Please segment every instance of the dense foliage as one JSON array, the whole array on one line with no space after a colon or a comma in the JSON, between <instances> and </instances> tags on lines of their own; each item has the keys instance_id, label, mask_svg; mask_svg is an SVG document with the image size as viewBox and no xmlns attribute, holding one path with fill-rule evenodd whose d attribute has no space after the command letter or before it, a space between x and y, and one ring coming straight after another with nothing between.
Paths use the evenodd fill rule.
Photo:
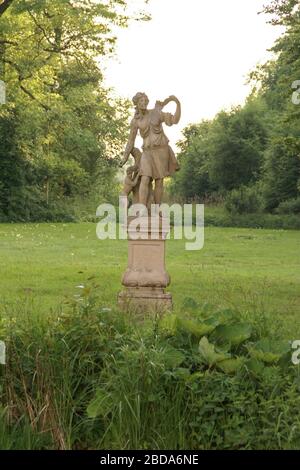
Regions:
<instances>
[{"instance_id":1,"label":"dense foliage","mask_svg":"<svg viewBox=\"0 0 300 470\"><path fill-rule=\"evenodd\" d=\"M0 220L43 220L67 217L69 212L64 207L69 198L81 198L96 195L98 200L112 197L116 170L116 158L124 142L128 103L110 99L109 91L103 85L102 65L101 58L113 52L115 40L113 28L127 26L129 19L126 14L127 4L125 0L98 2L84 0L79 2L66 0L15 0L11 2L4 2L0 22L0 78L6 82L7 97L5 105L0 106L0 134L1 138L0 155Z\"/></svg>"},{"instance_id":2,"label":"dense foliage","mask_svg":"<svg viewBox=\"0 0 300 470\"><path fill-rule=\"evenodd\" d=\"M198 305L194 299L186 298L180 315L168 314L160 320L149 320L143 325L137 325L127 317L101 307L101 300L94 288L82 286L81 294L54 315L36 315L29 304L16 309L9 308L1 323L0 335L6 338L8 362L0 378L2 407L0 419L0 449L242 449L298 449L300 440L299 387L298 367L291 363L292 348L284 336L283 326L261 312L242 314L236 310L215 310L209 305Z\"/></svg>"},{"instance_id":3,"label":"dense foliage","mask_svg":"<svg viewBox=\"0 0 300 470\"><path fill-rule=\"evenodd\" d=\"M178 174L171 190L185 200L190 199L212 200L225 199L227 209L232 213L241 213L266 211L284 213L299 213L300 195L300 124L299 120L300 112L299 94L297 90L299 86L300 46L300 9L298 0L275 0L265 8L265 13L270 14L272 24L285 26L285 33L278 39L273 48L275 58L251 73L249 78L253 84L253 89L244 106L235 108L228 112L222 111L211 121L205 121L187 128L184 132L184 138L180 145L181 151L179 157L182 169Z\"/></svg>"},{"instance_id":4,"label":"dense foliage","mask_svg":"<svg viewBox=\"0 0 300 470\"><path fill-rule=\"evenodd\" d=\"M104 2L60 0L49 1L19 0L2 0L0 11L0 78L6 82L7 104L0 107L0 221L57 220L72 220L78 201L86 201L90 213L94 211L99 201L104 199L113 200L117 194L116 175L116 157L124 144L129 103L111 99L109 91L104 87L101 58L113 52L116 39L113 33L115 26L126 27L129 21L126 0ZM300 170L299 117L300 109L298 88L300 47L300 11L297 0L274 0L264 9L272 24L284 26L286 31L273 46L275 58L252 72L249 77L254 87L244 106L221 112L212 120L192 125L184 130L184 140L179 143L181 170L169 187L172 193L182 200L225 201L225 208L232 214L268 212L280 214L298 214L300 201ZM146 15L141 13L137 19L146 19ZM292 102L293 93L296 101Z\"/></svg>"}]
</instances>

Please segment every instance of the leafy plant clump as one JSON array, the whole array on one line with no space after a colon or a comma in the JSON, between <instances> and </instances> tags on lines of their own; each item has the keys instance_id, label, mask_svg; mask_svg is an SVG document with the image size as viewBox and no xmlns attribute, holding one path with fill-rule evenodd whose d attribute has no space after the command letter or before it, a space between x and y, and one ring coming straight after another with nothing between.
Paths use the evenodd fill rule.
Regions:
<instances>
[{"instance_id":1,"label":"leafy plant clump","mask_svg":"<svg viewBox=\"0 0 300 470\"><path fill-rule=\"evenodd\" d=\"M226 449L296 449L300 447L300 408L298 368L292 365L290 343L281 339L271 320L260 321L230 310L213 311L190 301L180 314L167 314L160 319L150 320L137 327L132 318L103 306L95 288L88 286L80 286L80 293L63 305L58 313L46 317L35 313L30 305L2 317L0 333L7 343L7 363L1 370L0 448L5 449Z\"/></svg>"},{"instance_id":2,"label":"leafy plant clump","mask_svg":"<svg viewBox=\"0 0 300 470\"><path fill-rule=\"evenodd\" d=\"M134 337L114 353L114 361L108 363L102 372L102 383L96 389L94 398L86 409L91 419L99 418L106 427L106 433L100 445L131 448L252 449L298 448L300 435L300 414L295 411L295 403L300 403L298 389L298 372L291 362L291 344L276 337L261 337L264 332L256 325L246 322L235 313L227 310L208 315L199 311L190 316L170 314L166 315L158 322L154 331L148 330Z\"/></svg>"}]
</instances>

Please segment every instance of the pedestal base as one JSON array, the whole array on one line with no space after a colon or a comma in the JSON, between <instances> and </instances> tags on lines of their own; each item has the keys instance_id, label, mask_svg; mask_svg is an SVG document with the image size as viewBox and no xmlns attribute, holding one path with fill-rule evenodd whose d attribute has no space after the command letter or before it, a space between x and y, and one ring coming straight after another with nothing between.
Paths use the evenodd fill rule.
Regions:
<instances>
[{"instance_id":1,"label":"pedestal base","mask_svg":"<svg viewBox=\"0 0 300 470\"><path fill-rule=\"evenodd\" d=\"M143 287L136 288L127 288L123 291L119 293L118 298L118 304L121 309L135 313L151 313L156 314L163 313L167 311L172 310L172 295L169 293L165 293L163 288Z\"/></svg>"},{"instance_id":2,"label":"pedestal base","mask_svg":"<svg viewBox=\"0 0 300 470\"><path fill-rule=\"evenodd\" d=\"M165 249L166 237L169 230L169 221L162 218L141 217L131 220L127 228L128 236L128 266L122 278L122 283L125 288L118 296L118 304L121 309L129 312L148 313L161 313L172 309L172 297L170 293L165 293L165 289L170 283L170 277L165 268ZM138 231L134 230L136 226L140 227Z\"/></svg>"}]
</instances>

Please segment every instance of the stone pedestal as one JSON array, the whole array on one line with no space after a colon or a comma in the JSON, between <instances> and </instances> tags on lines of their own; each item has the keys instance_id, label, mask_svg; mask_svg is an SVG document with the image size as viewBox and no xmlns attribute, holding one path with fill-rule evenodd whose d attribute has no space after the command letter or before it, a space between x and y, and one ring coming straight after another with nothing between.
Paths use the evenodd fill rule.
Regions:
<instances>
[{"instance_id":1,"label":"stone pedestal","mask_svg":"<svg viewBox=\"0 0 300 470\"><path fill-rule=\"evenodd\" d=\"M170 278L165 268L165 249L166 237L170 229L168 220L160 217L142 217L128 220L128 266L122 278L122 283L125 288L118 296L118 303L121 308L129 311L150 312L163 312L172 308L172 297L170 293L166 293L165 289L170 283Z\"/></svg>"}]
</instances>

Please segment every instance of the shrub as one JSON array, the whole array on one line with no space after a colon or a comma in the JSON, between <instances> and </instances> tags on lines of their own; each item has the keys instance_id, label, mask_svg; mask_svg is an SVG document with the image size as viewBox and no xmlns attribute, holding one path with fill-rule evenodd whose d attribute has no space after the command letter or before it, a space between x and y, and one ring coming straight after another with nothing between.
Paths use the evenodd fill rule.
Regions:
<instances>
[{"instance_id":1,"label":"shrub","mask_svg":"<svg viewBox=\"0 0 300 470\"><path fill-rule=\"evenodd\" d=\"M6 337L8 362L0 379L2 409L0 421L0 448L71 449L290 449L300 447L300 402L298 369L291 364L291 352L289 343L280 339L280 329L271 319L239 314L230 310L211 311L191 299L186 303L189 313L165 315L161 320L150 320L143 325L137 325L124 315L103 308L95 290L90 287L82 287L80 295L68 301L57 314L45 317L35 314L28 306L3 317L0 326L0 337Z\"/></svg>"},{"instance_id":2,"label":"shrub","mask_svg":"<svg viewBox=\"0 0 300 470\"><path fill-rule=\"evenodd\" d=\"M140 337L133 337L114 352L113 360L107 362L101 373L101 381L87 410L90 417L100 419L106 431L98 445L105 448L206 449L260 449L291 448L298 445L300 437L300 412L294 413L295 401L300 405L300 399L295 380L295 371L289 368L290 359L289 346L286 341L262 339L260 329L242 321L229 311L221 311L208 318L199 315L196 319L171 315L164 317L158 326L158 334L145 333ZM261 358L256 360L256 353Z\"/></svg>"},{"instance_id":3,"label":"shrub","mask_svg":"<svg viewBox=\"0 0 300 470\"><path fill-rule=\"evenodd\" d=\"M300 214L300 196L297 198L291 199L287 201L281 202L278 207L276 211L279 214Z\"/></svg>"},{"instance_id":4,"label":"shrub","mask_svg":"<svg viewBox=\"0 0 300 470\"><path fill-rule=\"evenodd\" d=\"M256 186L250 187L242 186L238 189L233 189L227 196L225 202L225 207L228 212L232 214L256 213L259 212L262 206L262 200L259 194Z\"/></svg>"}]
</instances>

